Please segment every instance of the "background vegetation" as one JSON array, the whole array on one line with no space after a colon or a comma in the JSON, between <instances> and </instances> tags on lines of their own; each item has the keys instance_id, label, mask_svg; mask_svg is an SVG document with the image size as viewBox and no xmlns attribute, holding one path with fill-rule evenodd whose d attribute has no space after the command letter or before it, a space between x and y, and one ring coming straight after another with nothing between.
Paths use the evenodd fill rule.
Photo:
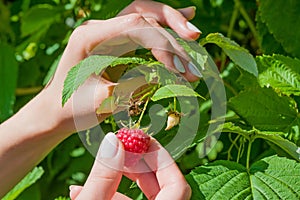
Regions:
<instances>
[{"instance_id":1,"label":"background vegetation","mask_svg":"<svg viewBox=\"0 0 300 200\"><path fill-rule=\"evenodd\" d=\"M199 100L201 119L197 138L184 154L176 161L193 189L193 199L300 199L300 173L299 156L300 136L299 132L300 74L300 26L298 18L300 7L300 1L296 0L283 1L263 0L188 0L184 1L164 0L161 1L176 8L193 5L197 7L196 17L191 21L204 32L198 41L204 46L213 58L219 69L224 82L228 102L228 111L219 142L213 142L215 137L211 136L209 142L203 142L201 134L206 132L208 126L211 122L211 104L205 84L201 83L194 90L209 100ZM128 0L95 0L87 1L65 0L14 0L16 1L0 1L0 122L4 121L36 95L50 78L73 29L87 19L104 19L112 17L132 1ZM94 159L84 148L77 134L75 134L57 146L5 199L63 199L68 195L70 183L83 185ZM125 177L118 189L134 199L145 199L139 188ZM249 51L255 58L255 66L249 66L249 57L245 56L243 48L234 53L229 51L237 44L222 38L210 33L221 33ZM114 130L114 122L107 120L101 125L106 131ZM204 151L212 151L209 155L202 157Z\"/></svg>"}]
</instances>

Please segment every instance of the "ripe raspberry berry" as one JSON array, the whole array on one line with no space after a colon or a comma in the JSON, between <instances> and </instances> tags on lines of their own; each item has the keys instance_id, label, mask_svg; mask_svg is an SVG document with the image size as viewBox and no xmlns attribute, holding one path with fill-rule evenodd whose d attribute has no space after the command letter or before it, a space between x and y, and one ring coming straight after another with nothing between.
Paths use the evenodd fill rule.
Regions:
<instances>
[{"instance_id":1,"label":"ripe raspberry berry","mask_svg":"<svg viewBox=\"0 0 300 200\"><path fill-rule=\"evenodd\" d=\"M145 134L143 130L139 129L138 129L121 128L116 135L122 142L124 146L125 152L126 150L125 157L125 165L127 166L131 166L137 163L141 158L143 153L147 152L150 142L150 137L146 134Z\"/></svg>"}]
</instances>

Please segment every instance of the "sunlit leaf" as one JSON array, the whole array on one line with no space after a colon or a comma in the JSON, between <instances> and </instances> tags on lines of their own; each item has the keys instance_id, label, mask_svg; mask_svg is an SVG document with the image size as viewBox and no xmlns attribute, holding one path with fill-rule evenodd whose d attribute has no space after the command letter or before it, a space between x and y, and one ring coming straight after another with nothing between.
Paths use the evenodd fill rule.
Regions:
<instances>
[{"instance_id":1,"label":"sunlit leaf","mask_svg":"<svg viewBox=\"0 0 300 200\"><path fill-rule=\"evenodd\" d=\"M195 97L201 97L199 94L192 89L184 85L178 85L174 84L172 85L167 85L160 88L155 92L151 99L154 101L157 101L166 98L182 96Z\"/></svg>"},{"instance_id":2,"label":"sunlit leaf","mask_svg":"<svg viewBox=\"0 0 300 200\"><path fill-rule=\"evenodd\" d=\"M205 43L212 43L217 45L224 50L225 53L239 66L243 69L256 76L258 75L258 72L256 63L254 57L244 48L240 47L237 43L230 39L223 36L222 34L218 33L212 33L208 35L207 35L205 39Z\"/></svg>"},{"instance_id":3,"label":"sunlit leaf","mask_svg":"<svg viewBox=\"0 0 300 200\"><path fill-rule=\"evenodd\" d=\"M232 199L236 200L241 199L283 199L296 200L300 198L300 185L298 184L300 180L300 164L293 160L276 156L272 156L263 159L253 164L248 171L244 166L243 166L235 162L227 161L217 161L207 165L196 168L189 174L186 177L193 191L191 200L214 199Z\"/></svg>"},{"instance_id":4,"label":"sunlit leaf","mask_svg":"<svg viewBox=\"0 0 300 200\"><path fill-rule=\"evenodd\" d=\"M239 126L231 122L228 122L220 126L218 131L221 131L225 133L235 133L243 136L246 138L251 138L249 137L256 138L260 138L265 140L277 146L270 146L273 147L276 152L277 150L279 154L280 153L284 152L284 154L289 156L294 159L300 161L300 154L297 152L298 148L294 143L282 137L286 134L283 132L279 132L263 131L255 129L251 129L246 127Z\"/></svg>"},{"instance_id":5,"label":"sunlit leaf","mask_svg":"<svg viewBox=\"0 0 300 200\"><path fill-rule=\"evenodd\" d=\"M43 168L41 167L36 167L19 182L10 192L6 194L6 196L1 200L13 200L17 198L24 190L33 184L39 179L40 179L44 172Z\"/></svg>"},{"instance_id":6,"label":"sunlit leaf","mask_svg":"<svg viewBox=\"0 0 300 200\"><path fill-rule=\"evenodd\" d=\"M143 63L145 59L133 57L120 57L108 56L94 55L85 59L72 68L71 69L68 73L68 74L64 82L62 105L64 105L71 96L78 88L78 87L86 81L89 77L91 75L94 73L98 76L106 67L111 66L111 67L122 64L137 63Z\"/></svg>"},{"instance_id":7,"label":"sunlit leaf","mask_svg":"<svg viewBox=\"0 0 300 200\"><path fill-rule=\"evenodd\" d=\"M263 56L257 57L257 61L259 66L260 71L259 78L259 83L263 86L271 87L280 93L287 95L300 95L300 62L298 59L294 59L278 55L272 56Z\"/></svg>"},{"instance_id":8,"label":"sunlit leaf","mask_svg":"<svg viewBox=\"0 0 300 200\"><path fill-rule=\"evenodd\" d=\"M289 127L297 118L297 111L295 110L296 106L291 99L285 96L280 97L272 89L268 88L262 88L258 87L256 88L251 88L247 90L242 92L229 100L229 104L232 109L242 118L251 125L261 130L276 131L283 131Z\"/></svg>"}]
</instances>

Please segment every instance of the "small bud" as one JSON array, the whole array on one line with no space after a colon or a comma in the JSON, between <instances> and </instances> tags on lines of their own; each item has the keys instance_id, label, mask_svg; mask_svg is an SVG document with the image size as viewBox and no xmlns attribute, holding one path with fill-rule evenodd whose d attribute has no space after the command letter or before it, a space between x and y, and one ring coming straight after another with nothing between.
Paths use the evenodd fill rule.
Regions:
<instances>
[{"instance_id":1,"label":"small bud","mask_svg":"<svg viewBox=\"0 0 300 200\"><path fill-rule=\"evenodd\" d=\"M165 130L169 130L175 126L179 124L181 116L181 114L177 112L169 112L168 115L167 124L167 128L166 126Z\"/></svg>"}]
</instances>

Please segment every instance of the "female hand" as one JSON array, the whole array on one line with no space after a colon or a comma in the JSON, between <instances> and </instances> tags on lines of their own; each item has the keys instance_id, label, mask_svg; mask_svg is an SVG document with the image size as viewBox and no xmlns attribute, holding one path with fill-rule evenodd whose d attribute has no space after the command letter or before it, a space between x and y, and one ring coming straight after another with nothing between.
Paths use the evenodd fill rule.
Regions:
<instances>
[{"instance_id":1,"label":"female hand","mask_svg":"<svg viewBox=\"0 0 300 200\"><path fill-rule=\"evenodd\" d=\"M122 144L113 133L108 133L105 137L100 146L97 157L89 176L83 187L74 185L70 186L70 196L72 200L89 199L89 200L96 199L110 200L111 199L126 200L131 198L117 192L117 189L123 174L135 181L141 189L148 199L155 199L159 200L163 199L182 200L186 200L190 198L191 190L185 179L170 155L168 153L156 140L152 139L148 153L144 155L144 160L141 160L139 164L132 173L127 171L125 172L121 170L124 169L124 152ZM147 166L149 170L145 173L137 173L141 170L144 170L145 166ZM140 165L144 169L138 169Z\"/></svg>"},{"instance_id":2,"label":"female hand","mask_svg":"<svg viewBox=\"0 0 300 200\"><path fill-rule=\"evenodd\" d=\"M192 70L182 64L174 55L182 55L182 50L170 35L163 30L160 26L168 26L174 29L178 34L187 39L196 39L201 33L186 21L194 16L194 8L188 8L179 11L160 3L149 1L135 1L121 12L118 17L106 20L96 20L88 21L73 32L70 38L67 46L62 56L55 74L53 78L41 92L13 116L9 119L0 125L0 133L2 137L0 141L0 164L1 168L0 177L0 198L8 191L53 149L60 142L73 133L79 130L74 122L75 118L82 122L80 129L87 129L95 125L107 117L109 115L100 115L97 121L89 120L91 116L95 119L95 110L105 98L110 97L114 84L103 78L94 76L88 79L75 93L76 97L77 107L72 97L62 108L62 92L64 81L69 70L75 65L85 58L94 53L97 53L97 47L105 46L106 42L117 41L113 38L121 39L120 45L128 43L137 44L152 49L153 55L171 69L182 72L185 77L190 80L196 80L198 77L190 73Z\"/></svg>"},{"instance_id":3,"label":"female hand","mask_svg":"<svg viewBox=\"0 0 300 200\"><path fill-rule=\"evenodd\" d=\"M64 80L70 68L85 58L92 54L105 54L122 55L139 46L151 49L153 55L168 68L173 71L179 72L189 80L193 81L197 80L201 76L193 64L190 64L186 58L187 56L182 48L171 35L160 26L169 26L175 30L178 34L187 39L195 39L200 36L200 31L186 20L194 16L195 10L191 7L178 11L161 3L149 1L135 1L122 11L117 17L106 20L91 20L86 22L72 33L68 45L65 50L53 79L44 92L52 97L61 97L61 93ZM76 97L79 97L74 106L74 99L70 99L62 109L61 104L61 98L52 99L52 112L55 117L57 129L67 132L73 132L96 125L96 121L84 119L91 119L91 115L95 115L95 111L104 99L111 95L114 84L102 78L96 77L92 77L76 91ZM74 120L74 116L79 121L83 122L80 127L75 127ZM100 115L97 120L102 121L108 115ZM80 104L76 110L76 112L73 107Z\"/></svg>"}]
</instances>

